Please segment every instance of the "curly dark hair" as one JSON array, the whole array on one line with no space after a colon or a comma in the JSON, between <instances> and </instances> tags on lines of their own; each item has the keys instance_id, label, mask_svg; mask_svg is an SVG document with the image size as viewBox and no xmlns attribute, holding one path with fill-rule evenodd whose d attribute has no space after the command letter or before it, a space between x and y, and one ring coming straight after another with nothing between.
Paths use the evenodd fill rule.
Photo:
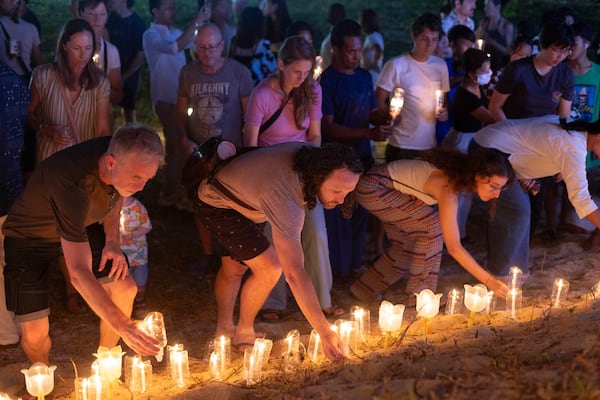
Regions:
<instances>
[{"instance_id":1,"label":"curly dark hair","mask_svg":"<svg viewBox=\"0 0 600 400\"><path fill-rule=\"evenodd\" d=\"M354 173L361 174L363 171L361 160L354 150L349 146L337 143L327 143L321 147L305 146L300 149L295 155L293 159L293 170L298 173L300 179L304 185L304 199L307 203L308 209L312 209L316 206L318 191L322 184L334 170L345 168Z\"/></svg>"},{"instance_id":2,"label":"curly dark hair","mask_svg":"<svg viewBox=\"0 0 600 400\"><path fill-rule=\"evenodd\" d=\"M475 186L476 176L484 177L499 176L508 178L507 184L511 184L515 177L513 170L505 155L497 150L483 147L478 147L465 154L455 149L445 148L434 148L424 153L423 159L429 162L444 172L448 177L451 188L457 192L465 190L468 191L473 191Z\"/></svg>"}]
</instances>

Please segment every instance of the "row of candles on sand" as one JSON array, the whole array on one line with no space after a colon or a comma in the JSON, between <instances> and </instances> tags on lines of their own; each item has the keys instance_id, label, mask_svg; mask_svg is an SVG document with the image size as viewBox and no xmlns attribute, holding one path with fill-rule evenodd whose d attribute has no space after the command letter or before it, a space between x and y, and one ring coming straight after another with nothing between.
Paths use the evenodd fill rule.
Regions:
<instances>
[{"instance_id":1,"label":"row of candles on sand","mask_svg":"<svg viewBox=\"0 0 600 400\"><path fill-rule=\"evenodd\" d=\"M124 352L117 346L111 349L100 347L94 355L97 359L92 365L92 372L89 378L75 377L75 400L99 400L110 397L110 385L121 377ZM188 353L181 344L167 346L167 338L163 315L159 311L147 314L143 322L145 330L159 340L161 351L156 357L158 362L162 362L164 347L167 352L167 361L172 379L177 386L183 388L189 383L189 373ZM470 311L469 326L473 325L475 313L490 312L494 309L494 293L481 284L473 285L464 284L464 292L453 288L447 295L445 315L461 314L463 306ZM371 334L370 310L355 305L351 310L351 320L337 320L331 327L338 335L344 347L346 355L350 357ZM283 368L288 372L295 370L305 355L311 362L318 362L323 356L320 335L312 329L306 351L300 339L300 332L294 328L284 339ZM273 341L263 338L257 338L253 347L244 350L242 375L247 386L259 382L270 357ZM145 393L150 386L152 381L152 363L137 356L126 356L125 361L124 379L132 393ZM27 392L41 400L53 390L55 366L47 366L41 363L37 363L22 372L25 376ZM231 342L229 337L221 336L211 342L208 368L211 378L218 381L224 380L231 365ZM388 347L390 338L399 332L402 325L405 305L382 301L379 310L378 325L384 337L384 348ZM430 322L439 312L441 294L436 294L426 288L417 294L416 308L418 316L425 320L425 334L430 333ZM516 320L522 304L523 273L518 267L511 267L509 275L509 292L506 298L506 311ZM569 288L569 282L562 278L555 278L551 298L551 308L559 308L565 303ZM600 281L592 289L592 296L600 299ZM7 398L0 392L0 399Z\"/></svg>"}]
</instances>

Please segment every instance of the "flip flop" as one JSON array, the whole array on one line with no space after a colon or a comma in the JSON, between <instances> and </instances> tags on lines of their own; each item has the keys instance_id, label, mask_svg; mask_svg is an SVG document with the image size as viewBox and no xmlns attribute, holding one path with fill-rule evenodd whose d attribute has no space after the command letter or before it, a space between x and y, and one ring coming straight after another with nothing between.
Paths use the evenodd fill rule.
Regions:
<instances>
[{"instance_id":1,"label":"flip flop","mask_svg":"<svg viewBox=\"0 0 600 400\"><path fill-rule=\"evenodd\" d=\"M242 342L235 344L232 343L232 347L239 353L243 355L245 350L247 349L251 349L254 347L254 343Z\"/></svg>"},{"instance_id":2,"label":"flip flop","mask_svg":"<svg viewBox=\"0 0 600 400\"><path fill-rule=\"evenodd\" d=\"M272 309L262 309L259 314L261 320L265 322L277 322L282 320L282 310Z\"/></svg>"},{"instance_id":3,"label":"flip flop","mask_svg":"<svg viewBox=\"0 0 600 400\"><path fill-rule=\"evenodd\" d=\"M342 308L335 304L332 304L331 306L327 308L322 310L324 314L327 318L334 317L339 317L347 313L346 312L343 308Z\"/></svg>"}]
</instances>

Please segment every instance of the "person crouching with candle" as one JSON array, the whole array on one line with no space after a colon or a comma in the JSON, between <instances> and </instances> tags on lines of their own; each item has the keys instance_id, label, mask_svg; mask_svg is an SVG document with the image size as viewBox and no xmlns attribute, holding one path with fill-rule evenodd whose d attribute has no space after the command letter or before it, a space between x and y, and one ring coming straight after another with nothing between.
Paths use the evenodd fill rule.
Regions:
<instances>
[{"instance_id":1,"label":"person crouching with candle","mask_svg":"<svg viewBox=\"0 0 600 400\"><path fill-rule=\"evenodd\" d=\"M459 192L465 191L477 192L482 201L495 200L500 194L501 190L513 180L514 173L504 154L492 149L477 149L467 155L452 149L437 148L425 152L422 159L400 160L374 166L359 181L356 191L356 198L360 204L377 217L383 224L391 245L387 250L350 288L353 295L362 301L379 302L383 291L403 277L408 278L404 298L398 300L408 306L414 306L416 302L415 294L426 288L436 290L444 242L449 253L472 275L500 296L504 297L509 289L504 283L482 268L461 244L457 218Z\"/></svg>"}]
</instances>

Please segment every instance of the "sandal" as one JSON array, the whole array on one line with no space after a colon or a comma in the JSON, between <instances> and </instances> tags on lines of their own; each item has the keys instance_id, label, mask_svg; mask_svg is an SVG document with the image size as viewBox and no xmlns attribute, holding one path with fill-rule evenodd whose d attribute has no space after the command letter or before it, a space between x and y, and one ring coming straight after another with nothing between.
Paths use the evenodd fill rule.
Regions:
<instances>
[{"instance_id":1,"label":"sandal","mask_svg":"<svg viewBox=\"0 0 600 400\"><path fill-rule=\"evenodd\" d=\"M281 320L282 318L282 310L274 309L262 309L259 314L261 320L265 322L277 322Z\"/></svg>"},{"instance_id":2,"label":"sandal","mask_svg":"<svg viewBox=\"0 0 600 400\"><path fill-rule=\"evenodd\" d=\"M84 302L79 293L73 293L67 294L65 302L66 309L73 314L81 314L86 312L87 308Z\"/></svg>"},{"instance_id":3,"label":"sandal","mask_svg":"<svg viewBox=\"0 0 600 400\"><path fill-rule=\"evenodd\" d=\"M331 306L322 310L325 315L327 318L334 317L339 317L347 313L346 312L343 308L342 308L335 304L332 304Z\"/></svg>"}]
</instances>

